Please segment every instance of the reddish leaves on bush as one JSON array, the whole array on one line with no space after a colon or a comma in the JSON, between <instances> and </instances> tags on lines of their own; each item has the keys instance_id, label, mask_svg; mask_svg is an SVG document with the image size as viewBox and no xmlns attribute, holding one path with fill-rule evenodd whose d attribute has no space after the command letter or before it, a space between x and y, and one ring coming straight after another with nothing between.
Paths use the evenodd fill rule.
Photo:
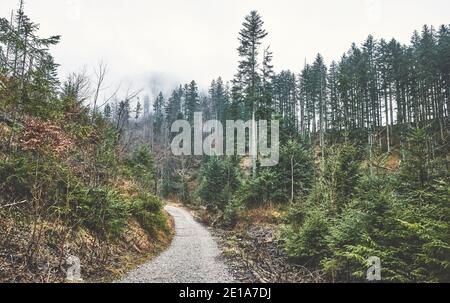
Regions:
<instances>
[{"instance_id":1,"label":"reddish leaves on bush","mask_svg":"<svg viewBox=\"0 0 450 303\"><path fill-rule=\"evenodd\" d=\"M47 152L51 152L58 155L61 155L75 145L73 141L64 134L64 132L59 125L49 122L44 122L37 119L28 119L25 122L25 128L19 136L19 147L23 150L28 151Z\"/></svg>"}]
</instances>

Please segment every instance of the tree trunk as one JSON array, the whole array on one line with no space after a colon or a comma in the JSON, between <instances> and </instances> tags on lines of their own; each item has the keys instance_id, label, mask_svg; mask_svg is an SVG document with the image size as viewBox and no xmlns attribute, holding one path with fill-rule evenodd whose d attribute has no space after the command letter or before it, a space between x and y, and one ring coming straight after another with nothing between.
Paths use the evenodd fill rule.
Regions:
<instances>
[{"instance_id":1,"label":"tree trunk","mask_svg":"<svg viewBox=\"0 0 450 303\"><path fill-rule=\"evenodd\" d=\"M294 200L294 156L291 156L291 202L295 201Z\"/></svg>"}]
</instances>

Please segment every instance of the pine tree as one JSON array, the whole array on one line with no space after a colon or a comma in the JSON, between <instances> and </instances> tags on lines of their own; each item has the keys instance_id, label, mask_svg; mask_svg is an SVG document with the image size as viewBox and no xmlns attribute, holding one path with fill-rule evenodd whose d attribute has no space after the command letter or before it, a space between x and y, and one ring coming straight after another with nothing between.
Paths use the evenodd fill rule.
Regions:
<instances>
[{"instance_id":1,"label":"pine tree","mask_svg":"<svg viewBox=\"0 0 450 303\"><path fill-rule=\"evenodd\" d=\"M201 93L200 100L199 109L203 114L203 118L206 120L210 120L216 117L215 108L214 110L214 105L212 102L212 98L209 97L209 96L202 94Z\"/></svg>"},{"instance_id":2,"label":"pine tree","mask_svg":"<svg viewBox=\"0 0 450 303\"><path fill-rule=\"evenodd\" d=\"M378 81L376 65L376 43L373 36L370 35L366 40L363 45L363 54L364 64L363 66L366 70L367 76L366 80L363 84L365 87L366 113L366 118L365 118L369 132L369 136L373 136L375 131L380 125L380 119L378 111L379 106L378 85Z\"/></svg>"},{"instance_id":3,"label":"pine tree","mask_svg":"<svg viewBox=\"0 0 450 303\"><path fill-rule=\"evenodd\" d=\"M170 98L169 98L165 107L165 114L168 127L170 127L175 121L180 119L183 115L182 114L182 106L183 90L181 89L177 89L172 92L172 94Z\"/></svg>"},{"instance_id":4,"label":"pine tree","mask_svg":"<svg viewBox=\"0 0 450 303\"><path fill-rule=\"evenodd\" d=\"M160 136L162 135L162 132L164 124L164 116L165 100L163 95L161 91L155 101L153 105L154 119L154 126L153 124L155 135Z\"/></svg>"},{"instance_id":5,"label":"pine tree","mask_svg":"<svg viewBox=\"0 0 450 303\"><path fill-rule=\"evenodd\" d=\"M439 66L440 72L440 85L439 85L441 93L441 119L445 116L447 117L446 123L448 123L448 119L450 116L450 26L442 25L439 30L438 37L437 53L438 59L437 65ZM447 112L442 111L442 106L446 105Z\"/></svg>"},{"instance_id":6,"label":"pine tree","mask_svg":"<svg viewBox=\"0 0 450 303\"><path fill-rule=\"evenodd\" d=\"M228 89L220 76L217 80L213 80L210 87L209 92L211 100L211 105L212 109L213 117L214 118L220 121L225 125L227 118L227 114L230 108L229 99L230 98Z\"/></svg>"},{"instance_id":7,"label":"pine tree","mask_svg":"<svg viewBox=\"0 0 450 303\"><path fill-rule=\"evenodd\" d=\"M280 148L280 163L275 169L277 172L277 179L282 183L274 187L283 189L285 199L294 202L294 199L299 196L307 196L312 187L314 179L315 169L314 161L312 151L307 145L302 142L297 142L290 140Z\"/></svg>"},{"instance_id":8,"label":"pine tree","mask_svg":"<svg viewBox=\"0 0 450 303\"><path fill-rule=\"evenodd\" d=\"M110 120L112 116L112 109L110 104L109 103L105 105L104 110L104 117L108 120Z\"/></svg>"},{"instance_id":9,"label":"pine tree","mask_svg":"<svg viewBox=\"0 0 450 303\"><path fill-rule=\"evenodd\" d=\"M257 11L252 11L249 15L245 17L245 21L242 29L239 34L239 40L240 44L238 52L241 59L238 68L238 72L234 80L234 98L238 94L237 99L232 102L242 102L243 116L241 117L245 120L256 120L256 114L259 104L261 93L261 76L258 69L260 65L258 61L259 49L263 39L267 36L267 32L263 28L264 23ZM256 150L251 151L252 157L253 177L256 177L257 169L257 159ZM256 133L256 123L253 124L253 132L248 140L252 140L254 146L256 147L257 134Z\"/></svg>"},{"instance_id":10,"label":"pine tree","mask_svg":"<svg viewBox=\"0 0 450 303\"><path fill-rule=\"evenodd\" d=\"M319 132L319 140L321 148L325 148L325 136L326 130L328 123L328 117L327 94L326 90L327 84L327 68L324 63L323 57L319 53L313 65L314 79L314 102L318 103L315 107L318 113L314 113L314 120L316 116L318 116Z\"/></svg>"},{"instance_id":11,"label":"pine tree","mask_svg":"<svg viewBox=\"0 0 450 303\"><path fill-rule=\"evenodd\" d=\"M334 60L331 65L329 70L327 82L328 83L329 105L330 116L329 119L329 127L334 133L342 130L343 118L342 107L339 92L339 68L336 62Z\"/></svg>"},{"instance_id":12,"label":"pine tree","mask_svg":"<svg viewBox=\"0 0 450 303\"><path fill-rule=\"evenodd\" d=\"M224 210L227 200L227 192L225 184L227 184L227 173L225 169L224 164L218 157L215 156L208 159L202 166L200 177L199 195L205 205L209 208L214 210L215 209Z\"/></svg>"},{"instance_id":13,"label":"pine tree","mask_svg":"<svg viewBox=\"0 0 450 303\"><path fill-rule=\"evenodd\" d=\"M274 111L273 100L273 84L274 72L272 63L273 55L268 46L264 51L262 68L261 72L262 76L262 93L261 100L259 103L258 110L256 116L258 120L271 120Z\"/></svg>"},{"instance_id":14,"label":"pine tree","mask_svg":"<svg viewBox=\"0 0 450 303\"><path fill-rule=\"evenodd\" d=\"M274 107L277 117L279 117L282 123L282 142L286 142L286 139L292 139L297 137L298 129L297 116L298 102L297 83L295 74L290 71L282 71L281 73L274 76L273 81L273 86L272 91Z\"/></svg>"},{"instance_id":15,"label":"pine tree","mask_svg":"<svg viewBox=\"0 0 450 303\"><path fill-rule=\"evenodd\" d=\"M192 125L194 121L194 116L195 112L199 111L200 107L200 99L197 85L195 81L191 81L190 83L185 85L185 116L186 118L191 124Z\"/></svg>"},{"instance_id":16,"label":"pine tree","mask_svg":"<svg viewBox=\"0 0 450 303\"><path fill-rule=\"evenodd\" d=\"M130 106L130 102L127 98L115 104L114 111L113 124L115 128L115 131L118 135L118 141L119 141L123 138L125 133L128 128L130 120L131 110Z\"/></svg>"},{"instance_id":17,"label":"pine tree","mask_svg":"<svg viewBox=\"0 0 450 303\"><path fill-rule=\"evenodd\" d=\"M37 34L39 26L31 21L24 11L24 1L21 0L17 12L11 22L3 18L0 19L0 68L2 73L14 81L14 98L13 105L15 109L13 112L22 109L30 113L42 116L51 115L57 105L56 101L59 82L56 71L58 66L54 61L54 59L48 51L51 46L58 44L61 36L54 36L47 38L40 38Z\"/></svg>"},{"instance_id":18,"label":"pine tree","mask_svg":"<svg viewBox=\"0 0 450 303\"><path fill-rule=\"evenodd\" d=\"M260 85L261 77L259 71L259 61L258 63L259 49L263 39L267 36L267 32L263 28L264 23L257 11L252 11L249 15L245 17L245 21L243 24L243 28L239 34L239 39L240 45L238 49L239 55L241 59L239 63L238 72L235 78L235 82L239 87L240 92L243 96L244 108L244 119L248 121L256 111L258 104L258 99L260 91Z\"/></svg>"}]
</instances>

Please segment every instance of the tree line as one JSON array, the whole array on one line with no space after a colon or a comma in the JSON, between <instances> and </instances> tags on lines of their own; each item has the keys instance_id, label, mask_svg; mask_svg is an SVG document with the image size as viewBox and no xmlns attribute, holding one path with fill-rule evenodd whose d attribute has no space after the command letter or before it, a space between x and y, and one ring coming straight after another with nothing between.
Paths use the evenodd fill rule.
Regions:
<instances>
[{"instance_id":1,"label":"tree line","mask_svg":"<svg viewBox=\"0 0 450 303\"><path fill-rule=\"evenodd\" d=\"M240 45L238 52L241 58L236 76L230 83L226 83L220 78L213 81L207 95L200 95L195 80L175 90L166 101L161 93L154 103L155 125L158 134L165 120L169 126L177 117L192 120L194 111L202 111L207 119L216 118L221 121L236 119L250 120L254 115L256 119L281 119L290 138L300 135L309 138L311 143L317 141L322 147L347 139L355 139L384 151L390 151L394 145L404 145L407 131L412 128L432 128L433 144L443 143L448 135L448 122L450 110L450 55L450 26L443 25L437 30L431 26L424 26L421 32L415 31L409 45L403 45L394 39L387 41L383 39L377 40L371 35L359 46L354 43L338 62L333 61L330 66L326 65L323 58L319 53L312 64L307 64L299 74L288 70L275 73L271 63L273 55L267 46L260 55L261 43L268 34L263 28L263 22L257 12L253 12L246 18L239 36Z\"/></svg>"}]
</instances>

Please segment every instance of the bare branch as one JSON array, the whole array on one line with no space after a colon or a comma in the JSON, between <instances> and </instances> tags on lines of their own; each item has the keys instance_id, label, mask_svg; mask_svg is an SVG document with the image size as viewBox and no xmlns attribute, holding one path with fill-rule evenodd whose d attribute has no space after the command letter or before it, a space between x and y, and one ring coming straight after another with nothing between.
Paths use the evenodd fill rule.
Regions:
<instances>
[{"instance_id":1,"label":"bare branch","mask_svg":"<svg viewBox=\"0 0 450 303\"><path fill-rule=\"evenodd\" d=\"M94 72L96 76L96 85L93 103L94 103L93 108L93 117L95 116L97 109L97 104L100 93L104 88L103 86L108 68L106 64L102 61L100 61L96 69L94 69Z\"/></svg>"}]
</instances>

